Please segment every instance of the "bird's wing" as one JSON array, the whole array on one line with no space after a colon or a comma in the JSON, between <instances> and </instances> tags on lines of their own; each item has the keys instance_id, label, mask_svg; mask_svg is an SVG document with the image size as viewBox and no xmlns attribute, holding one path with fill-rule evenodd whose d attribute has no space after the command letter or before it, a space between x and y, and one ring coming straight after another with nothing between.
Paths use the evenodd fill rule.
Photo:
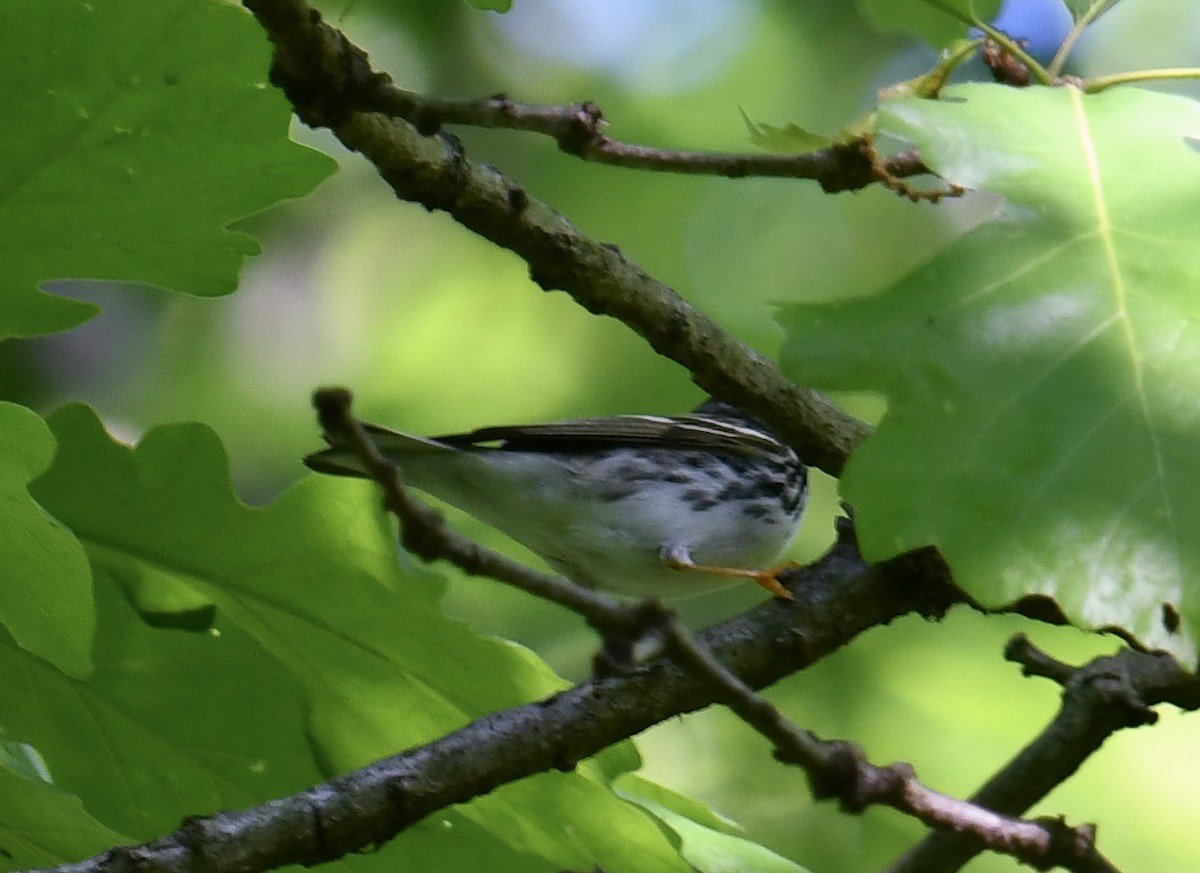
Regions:
<instances>
[{"instance_id":1,"label":"bird's wing","mask_svg":"<svg viewBox=\"0 0 1200 873\"><path fill-rule=\"evenodd\" d=\"M638 415L621 415L611 417L579 419L544 424L486 427L466 433L439 436L431 439L441 444L459 447L479 447L498 442L501 448L512 450L571 452L620 447L650 447L733 451L741 453L774 452L779 450L779 443L758 429L700 415L668 416Z\"/></svg>"}]
</instances>

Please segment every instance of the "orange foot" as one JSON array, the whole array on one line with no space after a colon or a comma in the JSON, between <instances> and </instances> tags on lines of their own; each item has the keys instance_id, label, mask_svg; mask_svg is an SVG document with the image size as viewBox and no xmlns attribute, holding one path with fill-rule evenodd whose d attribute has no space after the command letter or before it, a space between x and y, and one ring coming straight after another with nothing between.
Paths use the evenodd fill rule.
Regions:
<instances>
[{"instance_id":1,"label":"orange foot","mask_svg":"<svg viewBox=\"0 0 1200 873\"><path fill-rule=\"evenodd\" d=\"M767 570L752 570L728 567L698 565L690 562L668 557L665 563L673 569L691 572L701 572L714 575L750 579L779 599L794 600L793 595L778 580L778 576L802 566L795 562L786 562Z\"/></svg>"}]
</instances>

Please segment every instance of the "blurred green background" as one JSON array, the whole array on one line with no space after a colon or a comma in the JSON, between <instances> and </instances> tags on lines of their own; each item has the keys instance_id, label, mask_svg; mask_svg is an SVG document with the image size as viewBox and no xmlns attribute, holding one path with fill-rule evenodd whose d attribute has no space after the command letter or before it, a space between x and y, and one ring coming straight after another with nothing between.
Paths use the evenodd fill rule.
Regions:
<instances>
[{"instance_id":1,"label":"blurred green background","mask_svg":"<svg viewBox=\"0 0 1200 873\"><path fill-rule=\"evenodd\" d=\"M64 336L0 345L0 393L46 412L66 400L86 400L127 440L160 421L199 420L214 426L229 448L234 481L245 500L264 503L305 473L298 459L319 444L307 398L317 385L342 384L355 390L359 415L402 429L437 433L489 424L625 412L682 412L703 396L679 367L657 356L621 324L587 314L562 294L540 292L517 257L473 236L446 217L396 200L368 166L323 134L297 126L294 136L336 156L342 171L309 198L244 222L266 245L231 298L203 301L140 288L61 283L58 291L103 303L105 314ZM651 146L743 151L751 148L739 109L757 121L833 133L871 107L878 88L928 69L935 53L901 35L877 35L849 3L728 0L521 0L503 17L444 0L329 2L318 6L403 87L448 97L477 97L502 91L523 102L597 101L615 138ZM990 212L986 197L916 206L878 189L830 197L808 182L668 176L581 163L539 136L457 129L470 159L492 163L597 239L612 243L758 350L774 355L782 337L772 318L773 302L866 294L902 275ZM910 760L928 785L966 795L1025 743L1056 709L1056 688L1023 678L999 657L1005 638L1020 629L1067 661L1114 649L1112 641L1008 618L983 618L959 610L939 625L908 619L880 629L770 693L790 717L820 734L857 740L874 761ZM709 711L657 727L640 738L649 776L702 798L744 824L752 837L819 871L875 870L911 842L919 829L887 809L852 818L810 800L802 774L774 763L764 742L724 711ZM1160 726L1119 736L1038 811L1099 823L1101 846L1119 867L1188 870L1198 848L1192 825L1200 811L1193 775L1200 760L1194 725L1168 710ZM1199 63L1200 6L1167 0L1126 0L1084 39L1073 69L1086 73ZM530 645L569 679L585 676L595 641L578 620L488 581L454 577L447 608L483 629ZM1065 24L1061 3L1009 3L1006 20L1040 52L1051 51ZM831 541L836 484L818 473L814 500L792 558L811 560ZM760 590L749 586L679 604L687 620L698 627L763 599ZM533 560L472 520L450 513L465 532ZM871 397L838 398L859 415L877 417L882 405ZM1013 870L1014 862L984 857L971 871Z\"/></svg>"}]
</instances>

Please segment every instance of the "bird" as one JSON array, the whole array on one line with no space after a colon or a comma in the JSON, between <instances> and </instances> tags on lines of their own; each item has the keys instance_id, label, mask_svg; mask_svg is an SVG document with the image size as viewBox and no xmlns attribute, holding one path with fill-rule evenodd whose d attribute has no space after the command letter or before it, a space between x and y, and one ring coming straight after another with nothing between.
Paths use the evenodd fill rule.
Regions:
<instances>
[{"instance_id":1,"label":"bird","mask_svg":"<svg viewBox=\"0 0 1200 873\"><path fill-rule=\"evenodd\" d=\"M808 492L807 468L795 452L763 423L733 404L711 397L688 414L670 416L632 414L535 424L484 427L465 433L423 437L363 422L363 431L381 453L397 465L404 483L461 509L533 551L560 575L584 587L621 595L667 599L697 595L749 578L780 599L792 596L777 578L794 564L773 565L798 531ZM304 463L315 472L370 479L363 462L339 436L324 433L328 448L305 456Z\"/></svg>"}]
</instances>

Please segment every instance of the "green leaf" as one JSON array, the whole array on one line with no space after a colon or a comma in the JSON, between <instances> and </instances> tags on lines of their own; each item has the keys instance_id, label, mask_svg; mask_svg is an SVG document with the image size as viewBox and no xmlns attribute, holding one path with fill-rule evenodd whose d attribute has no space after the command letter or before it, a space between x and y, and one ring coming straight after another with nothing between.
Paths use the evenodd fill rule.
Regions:
<instances>
[{"instance_id":1,"label":"green leaf","mask_svg":"<svg viewBox=\"0 0 1200 873\"><path fill-rule=\"evenodd\" d=\"M96 854L114 845L130 842L128 838L100 824L85 811L79 798L53 787L38 775L32 775L22 767L13 767L11 744L0 758L0 870L45 869Z\"/></svg>"},{"instance_id":2,"label":"green leaf","mask_svg":"<svg viewBox=\"0 0 1200 873\"><path fill-rule=\"evenodd\" d=\"M53 781L46 763L38 751L27 743L9 741L0 741L0 767L7 769L30 780L40 781L52 786Z\"/></svg>"},{"instance_id":3,"label":"green leaf","mask_svg":"<svg viewBox=\"0 0 1200 873\"><path fill-rule=\"evenodd\" d=\"M674 834L680 845L680 853L692 868L700 873L808 873L807 869L772 851L737 834L729 822L717 816L701 804L662 787L633 776L624 776L619 782L622 795L640 806Z\"/></svg>"},{"instance_id":4,"label":"green leaf","mask_svg":"<svg viewBox=\"0 0 1200 873\"><path fill-rule=\"evenodd\" d=\"M0 144L0 224L4 229L5 283L0 289L0 336L41 334L72 327L94 314L94 306L37 292L39 282L65 278L100 278L142 282L199 295L219 295L234 290L244 258L259 251L253 238L226 228L230 222L307 192L333 168L331 160L286 139L290 111L281 95L266 83L271 48L251 16L231 4L212 0L43 0L5 5L0 50L9 61L2 69L6 132Z\"/></svg>"},{"instance_id":5,"label":"green leaf","mask_svg":"<svg viewBox=\"0 0 1200 873\"><path fill-rule=\"evenodd\" d=\"M914 34L931 46L939 49L964 36L970 26L960 16L968 18L975 16L985 21L994 16L1000 8L1000 0L916 0L858 0L862 15L880 32Z\"/></svg>"},{"instance_id":6,"label":"green leaf","mask_svg":"<svg viewBox=\"0 0 1200 873\"><path fill-rule=\"evenodd\" d=\"M85 682L66 676L0 636L0 675L3 687L5 733L37 747L60 789L80 797L89 813L105 825L134 839L146 839L174 830L183 816L243 806L302 789L320 779L302 725L302 699L297 682L238 627L226 625L209 634L162 630L145 625L130 606L113 577L98 566L96 573L96 596L99 619L96 643L96 668ZM12 825L14 808L0 802L0 827ZM70 845L48 842L47 847L66 855Z\"/></svg>"},{"instance_id":7,"label":"green leaf","mask_svg":"<svg viewBox=\"0 0 1200 873\"><path fill-rule=\"evenodd\" d=\"M512 0L468 0L469 4L475 8L480 10L504 13L510 11L512 4Z\"/></svg>"},{"instance_id":8,"label":"green leaf","mask_svg":"<svg viewBox=\"0 0 1200 873\"><path fill-rule=\"evenodd\" d=\"M685 817L707 829L731 836L745 836L742 828L735 822L719 814L701 802L661 785L649 781L634 773L621 774L615 783L619 793L644 808L666 809Z\"/></svg>"},{"instance_id":9,"label":"green leaf","mask_svg":"<svg viewBox=\"0 0 1200 873\"><path fill-rule=\"evenodd\" d=\"M84 551L77 539L30 496L27 487L30 480L49 467L56 443L44 422L29 410L16 404L0 403L0 524L5 533L0 540L0 619L20 645L44 658L68 674L82 678L91 670L91 647L95 622L92 598L92 579Z\"/></svg>"},{"instance_id":10,"label":"green leaf","mask_svg":"<svg viewBox=\"0 0 1200 873\"><path fill-rule=\"evenodd\" d=\"M1074 21L1079 21L1087 18L1088 22L1093 22L1116 5L1119 0L1065 0L1065 4Z\"/></svg>"},{"instance_id":11,"label":"green leaf","mask_svg":"<svg viewBox=\"0 0 1200 873\"><path fill-rule=\"evenodd\" d=\"M808 152L827 147L833 144L834 140L828 137L811 132L794 123L790 123L785 127L774 126L757 122L750 118L744 110L739 110L753 142L757 146L776 153L795 154Z\"/></svg>"},{"instance_id":12,"label":"green leaf","mask_svg":"<svg viewBox=\"0 0 1200 873\"><path fill-rule=\"evenodd\" d=\"M100 578L116 580L136 593L149 576L158 590L184 585L215 606L220 644L187 653L170 650L202 635L153 628L131 635L128 606L116 630L104 634L116 651L98 646L97 663L126 663L177 670L179 678L139 683L140 702L106 706L102 714L72 712L68 693L58 707L40 702L36 684L25 694L41 727L21 735L41 748L57 775L61 756L86 771L95 762L79 749L145 744L149 752L106 753L102 776L116 787L93 786L94 795L76 787L88 774L74 770L71 787L99 810L135 803L139 816L173 819L231 803L232 791L246 787L247 755L269 761L275 745L329 776L445 735L485 713L537 699L560 689L564 684L526 650L498 640L481 638L462 623L446 619L440 608L442 580L411 568L397 551L391 520L380 512L374 485L309 477L263 510L244 506L231 493L224 451L212 432L199 424L154 428L134 450L111 441L90 409L73 405L49 419L61 449L51 470L34 485L37 497L77 532ZM573 773L547 773L523 780L448 811L411 838L406 834L388 847L389 858L437 856L428 842L474 840L480 853L504 845L506 852L538 867L621 870L684 869L675 849L640 811L614 795L606 784L622 764L636 766L636 755L606 755L604 768L585 761ZM75 741L74 750L54 745L55 732L80 722L92 724L110 711L139 714L119 741L115 724L93 743ZM245 717L228 740L193 741L208 751L197 765L184 759L197 708L216 719ZM189 790L130 792L130 782L166 772ZM289 729L280 741L264 738L243 747L244 732L256 724L278 722ZM195 701L162 699L157 687L171 681ZM121 829L143 834L150 820L122 818ZM287 710L257 714L256 701L274 699ZM209 758L232 755L234 777ZM313 754L295 752L297 735L309 738ZM293 686L303 700L303 723L290 698ZM267 690L280 668L287 677L275 694ZM125 656L123 647L143 645L146 650ZM23 674L0 663L0 676ZM209 701L225 693L225 704Z\"/></svg>"},{"instance_id":13,"label":"green leaf","mask_svg":"<svg viewBox=\"0 0 1200 873\"><path fill-rule=\"evenodd\" d=\"M951 88L945 101L900 101L880 109L881 127L916 144L927 164L949 181L1002 194L1008 202L999 215L875 298L790 308L781 316L788 333L784 365L794 380L826 388L879 391L889 404L878 430L852 458L843 477L844 496L855 506L864 552L874 560L928 544L939 546L960 585L985 605L1000 605L1034 593L1054 598L1073 623L1089 627L1118 626L1194 665L1200 629L1200 542L1194 535L1200 521L1200 262L1200 153L1200 106L1184 98L1129 89L1087 96L1070 87L1014 89L987 84ZM1173 608L1182 611L1182 627L1174 629Z\"/></svg>"}]
</instances>

